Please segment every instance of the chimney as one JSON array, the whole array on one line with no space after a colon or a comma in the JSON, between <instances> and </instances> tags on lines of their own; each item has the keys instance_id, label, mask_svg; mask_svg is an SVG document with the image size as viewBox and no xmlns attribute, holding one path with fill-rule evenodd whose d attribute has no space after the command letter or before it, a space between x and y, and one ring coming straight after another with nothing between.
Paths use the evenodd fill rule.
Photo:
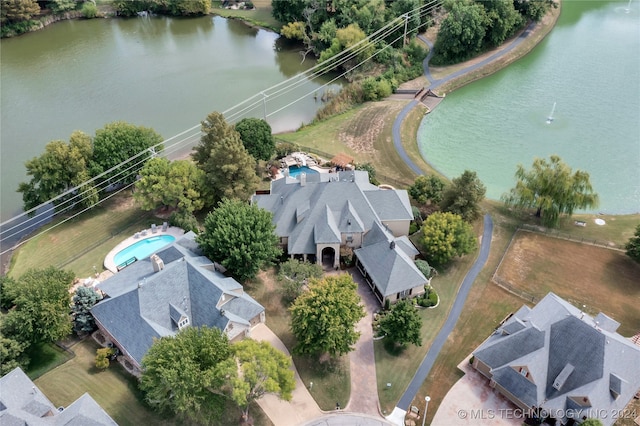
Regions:
<instances>
[{"instance_id":1,"label":"chimney","mask_svg":"<svg viewBox=\"0 0 640 426\"><path fill-rule=\"evenodd\" d=\"M150 258L150 259L152 263L153 269L154 272L158 272L164 269L164 265L163 261L157 254L153 254Z\"/></svg>"},{"instance_id":2,"label":"chimney","mask_svg":"<svg viewBox=\"0 0 640 426\"><path fill-rule=\"evenodd\" d=\"M300 184L301 186L305 186L306 184L306 173L302 173L298 176L300 176Z\"/></svg>"}]
</instances>

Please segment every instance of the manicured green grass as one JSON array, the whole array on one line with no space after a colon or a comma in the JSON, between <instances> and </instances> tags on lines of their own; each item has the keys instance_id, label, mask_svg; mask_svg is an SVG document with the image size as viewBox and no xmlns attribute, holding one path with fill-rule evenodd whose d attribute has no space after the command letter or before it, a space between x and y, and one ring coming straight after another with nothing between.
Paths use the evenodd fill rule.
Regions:
<instances>
[{"instance_id":1,"label":"manicured green grass","mask_svg":"<svg viewBox=\"0 0 640 426\"><path fill-rule=\"evenodd\" d=\"M253 2L256 10L238 10L222 8L222 1L213 1L212 4L211 13L227 18L231 18L240 19L253 25L266 28L278 32L282 24L272 17L271 0L255 0Z\"/></svg>"},{"instance_id":2,"label":"manicured green grass","mask_svg":"<svg viewBox=\"0 0 640 426\"><path fill-rule=\"evenodd\" d=\"M121 194L71 220L63 223L64 218L60 218L38 231L38 235L21 246L13 253L9 275L13 277L18 277L31 268L43 268L51 265L74 271L77 277L86 277L93 274L94 264L99 272L103 270L103 262L106 254L122 240L142 229L148 228L152 222L159 223L157 218L155 221L150 213L142 211L134 205L130 194ZM49 231L42 233L48 227Z\"/></svg>"},{"instance_id":3,"label":"manicured green grass","mask_svg":"<svg viewBox=\"0 0 640 426\"><path fill-rule=\"evenodd\" d=\"M349 359L347 355L338 358L329 363L321 363L314 357L305 357L293 355L293 360L303 383L315 383L310 391L321 410L333 410L337 401L342 407L346 407L350 394L350 378ZM245 285L245 290L266 308L266 325L280 338L291 353L296 342L290 328L290 315L288 309L282 303L274 270L262 271L258 278L252 282Z\"/></svg>"},{"instance_id":4,"label":"manicured green grass","mask_svg":"<svg viewBox=\"0 0 640 426\"><path fill-rule=\"evenodd\" d=\"M30 360L29 366L26 372L29 377L33 380L40 376L49 370L64 363L73 357L72 353L67 352L61 348L51 343L46 344L37 344L30 347L27 353Z\"/></svg>"},{"instance_id":5,"label":"manicured green grass","mask_svg":"<svg viewBox=\"0 0 640 426\"><path fill-rule=\"evenodd\" d=\"M107 370L101 371L95 368L94 364L95 352L99 346L90 338L71 346L76 356L71 360L48 372L35 380L35 384L51 401L55 406L67 406L87 391L113 419L120 425L179 425L191 426L191 422L165 414L159 414L150 409L143 401L143 396L137 386L137 379L129 374L117 363L112 363ZM230 402L226 407L219 425L229 425L238 424L241 412L239 408ZM250 416L254 418L256 425L271 426L271 422L255 404L250 409Z\"/></svg>"}]
</instances>

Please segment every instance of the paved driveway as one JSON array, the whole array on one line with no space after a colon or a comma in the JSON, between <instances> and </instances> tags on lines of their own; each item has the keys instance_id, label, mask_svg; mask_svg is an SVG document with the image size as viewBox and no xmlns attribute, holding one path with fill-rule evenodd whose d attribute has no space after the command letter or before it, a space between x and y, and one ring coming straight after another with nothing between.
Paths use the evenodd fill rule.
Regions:
<instances>
[{"instance_id":1,"label":"paved driveway","mask_svg":"<svg viewBox=\"0 0 640 426\"><path fill-rule=\"evenodd\" d=\"M464 376L452 387L441 402L432 422L433 425L447 425L455 426L478 425L519 426L525 420L520 410L503 396L489 386L489 380L476 371L469 363L468 357L457 367L466 372Z\"/></svg>"}]
</instances>

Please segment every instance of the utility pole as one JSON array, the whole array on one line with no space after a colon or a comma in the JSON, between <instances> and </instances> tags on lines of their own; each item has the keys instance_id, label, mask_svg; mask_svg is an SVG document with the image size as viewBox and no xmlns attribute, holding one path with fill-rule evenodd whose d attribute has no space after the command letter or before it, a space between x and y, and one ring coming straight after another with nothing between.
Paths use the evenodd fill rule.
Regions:
<instances>
[{"instance_id":1,"label":"utility pole","mask_svg":"<svg viewBox=\"0 0 640 426\"><path fill-rule=\"evenodd\" d=\"M404 16L405 20L404 31L403 43L403 47L406 47L407 34L408 18L408 13L405 13Z\"/></svg>"}]
</instances>

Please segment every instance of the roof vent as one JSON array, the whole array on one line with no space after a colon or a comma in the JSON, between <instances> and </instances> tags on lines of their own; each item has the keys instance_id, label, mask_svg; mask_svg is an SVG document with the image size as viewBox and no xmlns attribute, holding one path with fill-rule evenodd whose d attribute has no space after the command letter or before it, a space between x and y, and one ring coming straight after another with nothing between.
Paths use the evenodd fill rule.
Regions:
<instances>
[{"instance_id":1,"label":"roof vent","mask_svg":"<svg viewBox=\"0 0 640 426\"><path fill-rule=\"evenodd\" d=\"M391 250L395 249L396 243L395 245L395 241L391 241L389 246Z\"/></svg>"},{"instance_id":2,"label":"roof vent","mask_svg":"<svg viewBox=\"0 0 640 426\"><path fill-rule=\"evenodd\" d=\"M220 315L223 316L225 315L225 310L223 309L220 310Z\"/></svg>"},{"instance_id":3,"label":"roof vent","mask_svg":"<svg viewBox=\"0 0 640 426\"><path fill-rule=\"evenodd\" d=\"M282 204L284 204L284 197L282 196L280 197L281 203Z\"/></svg>"}]
</instances>

